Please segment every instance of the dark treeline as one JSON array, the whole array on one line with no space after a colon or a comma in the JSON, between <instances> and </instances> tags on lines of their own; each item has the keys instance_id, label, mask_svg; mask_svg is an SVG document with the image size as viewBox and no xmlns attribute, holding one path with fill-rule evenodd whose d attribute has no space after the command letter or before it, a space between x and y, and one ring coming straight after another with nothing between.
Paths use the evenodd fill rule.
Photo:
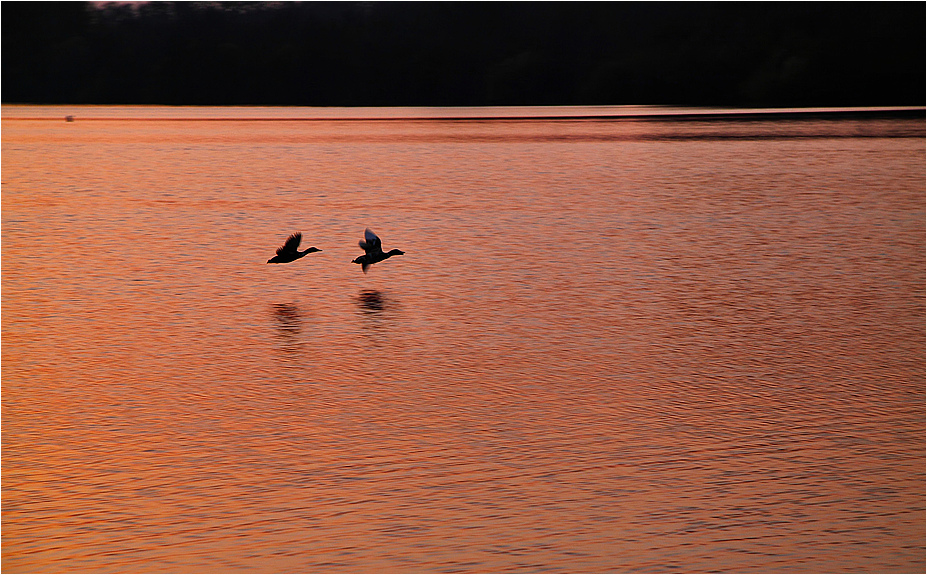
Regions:
<instances>
[{"instance_id":1,"label":"dark treeline","mask_svg":"<svg viewBox=\"0 0 927 575\"><path fill-rule=\"evenodd\" d=\"M574 3L400 3L296 2L266 3L162 2L122 4L3 2L2 7L2 100L7 103L42 103L270 105L500 105L655 104L743 106L923 105L925 97L925 3Z\"/></svg>"}]
</instances>

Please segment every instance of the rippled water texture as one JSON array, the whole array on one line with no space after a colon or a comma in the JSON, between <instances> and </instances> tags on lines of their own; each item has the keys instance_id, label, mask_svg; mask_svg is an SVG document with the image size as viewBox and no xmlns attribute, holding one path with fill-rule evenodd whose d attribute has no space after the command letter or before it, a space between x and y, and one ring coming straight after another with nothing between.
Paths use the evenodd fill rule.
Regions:
<instances>
[{"instance_id":1,"label":"rippled water texture","mask_svg":"<svg viewBox=\"0 0 927 575\"><path fill-rule=\"evenodd\" d=\"M280 120L174 120L203 113L179 108L135 111L136 119L28 119L30 109L5 110L2 131L2 567L4 572L329 572L558 571L922 572L925 567L925 144L923 119L730 121L570 120ZM366 276L352 262L366 226L406 254L374 265ZM264 264L289 233L324 250L287 265Z\"/></svg>"}]
</instances>

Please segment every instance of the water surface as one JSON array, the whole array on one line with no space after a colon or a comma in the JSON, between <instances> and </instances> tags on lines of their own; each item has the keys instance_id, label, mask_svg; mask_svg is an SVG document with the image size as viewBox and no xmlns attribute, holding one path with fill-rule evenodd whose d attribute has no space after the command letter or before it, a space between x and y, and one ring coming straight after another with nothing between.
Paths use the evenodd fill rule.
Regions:
<instances>
[{"instance_id":1,"label":"water surface","mask_svg":"<svg viewBox=\"0 0 927 575\"><path fill-rule=\"evenodd\" d=\"M700 572L920 572L924 570L925 139L923 119L840 118L657 121L652 118L590 118L586 112L517 111L482 111L477 119L392 111L341 119L323 111L247 110L248 116L182 108L4 108L2 172L3 571L10 572ZM373 266L365 276L351 261L366 226L406 254ZM323 251L284 266L264 263L294 230Z\"/></svg>"}]
</instances>

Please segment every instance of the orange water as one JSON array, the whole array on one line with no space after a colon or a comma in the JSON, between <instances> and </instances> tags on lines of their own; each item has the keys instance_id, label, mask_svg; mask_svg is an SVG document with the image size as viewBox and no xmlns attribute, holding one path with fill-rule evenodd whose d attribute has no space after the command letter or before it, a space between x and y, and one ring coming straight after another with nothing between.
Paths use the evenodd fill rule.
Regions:
<instances>
[{"instance_id":1,"label":"orange water","mask_svg":"<svg viewBox=\"0 0 927 575\"><path fill-rule=\"evenodd\" d=\"M83 121L4 119L2 129L2 569L6 572L629 572L922 572L925 558L925 151L924 120L716 122L537 120L280 121L180 121L196 112L159 108L157 121L100 119ZM404 254L373 266L366 276L351 261L367 225ZM287 265L265 265L289 232L324 250Z\"/></svg>"}]
</instances>

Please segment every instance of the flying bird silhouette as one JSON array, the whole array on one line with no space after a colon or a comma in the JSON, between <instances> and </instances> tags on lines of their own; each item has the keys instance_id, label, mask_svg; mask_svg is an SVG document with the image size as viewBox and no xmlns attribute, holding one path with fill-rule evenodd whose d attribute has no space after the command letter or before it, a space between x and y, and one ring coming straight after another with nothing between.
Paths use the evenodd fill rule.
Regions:
<instances>
[{"instance_id":1,"label":"flying bird silhouette","mask_svg":"<svg viewBox=\"0 0 927 575\"><path fill-rule=\"evenodd\" d=\"M298 248L302 237L301 232L296 232L288 237L283 245L276 249L276 255L267 261L268 264L273 263L288 263L296 260L310 253L322 251L315 247L311 247L303 251L299 251Z\"/></svg>"},{"instance_id":2,"label":"flying bird silhouette","mask_svg":"<svg viewBox=\"0 0 927 575\"><path fill-rule=\"evenodd\" d=\"M385 253L382 250L380 238L368 228L365 231L365 239L358 242L360 247L364 250L365 254L354 259L352 263L360 264L364 273L366 273L369 266L382 261L396 255L404 255L404 252L398 249L393 249Z\"/></svg>"}]
</instances>

